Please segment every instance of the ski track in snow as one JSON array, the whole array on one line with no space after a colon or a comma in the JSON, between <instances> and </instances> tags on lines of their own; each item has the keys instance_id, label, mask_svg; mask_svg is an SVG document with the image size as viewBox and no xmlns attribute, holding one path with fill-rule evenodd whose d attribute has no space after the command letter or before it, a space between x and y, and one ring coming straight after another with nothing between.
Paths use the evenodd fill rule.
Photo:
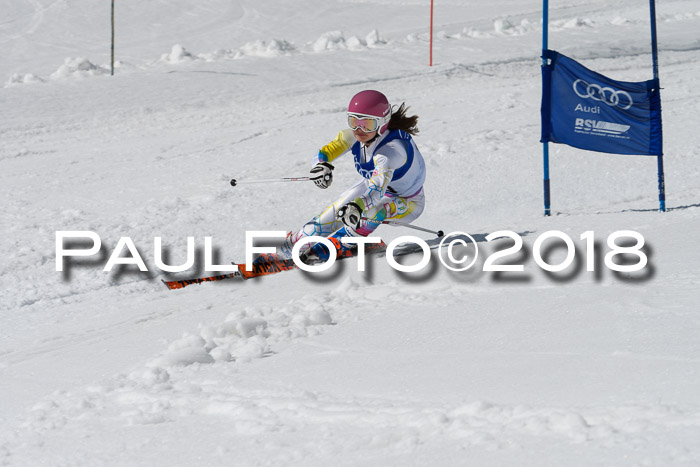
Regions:
<instances>
[{"instance_id":1,"label":"ski track in snow","mask_svg":"<svg viewBox=\"0 0 700 467\"><path fill-rule=\"evenodd\" d=\"M443 288L406 296L381 286L366 288L348 281L327 295L302 297L278 308L252 307L231 314L222 324L201 326L197 334L187 334L170 344L167 350L141 367L78 390L60 391L33 406L26 419L10 440L0 445L3 465L47 462L52 449L64 442L65 431L86 440L83 446L49 461L70 464L85 458L93 462L109 462L121 443L134 443L122 433L123 427L167 426L173 424L205 426L213 421L227 425L224 439L217 439L216 453L248 455L249 446L226 446L226 439L245 436L253 446L264 446L268 457L249 462L250 466L283 463L319 465L336 456L352 456L362 448L361 459L418 453L423 444L451 442L462 449L520 450L534 439L547 444L556 443L570 448L589 443L604 449L649 442L660 436L694 437L700 433L700 407L659 404L601 405L575 407L511 405L478 400L455 405L419 401L361 397L340 398L331 394L277 388L249 390L238 387L239 365L269 356L294 340L308 338L323 332L324 327L357 318L357 309L368 309L391 293L393 299L409 304L421 302L437 306L451 302L458 290ZM117 442L101 445L89 435L96 427L112 429ZM684 462L698 459L661 449L656 454L657 458ZM163 435L158 431L146 431L137 451L150 443L148 437ZM290 446L284 439L303 432L306 440Z\"/></svg>"}]
</instances>

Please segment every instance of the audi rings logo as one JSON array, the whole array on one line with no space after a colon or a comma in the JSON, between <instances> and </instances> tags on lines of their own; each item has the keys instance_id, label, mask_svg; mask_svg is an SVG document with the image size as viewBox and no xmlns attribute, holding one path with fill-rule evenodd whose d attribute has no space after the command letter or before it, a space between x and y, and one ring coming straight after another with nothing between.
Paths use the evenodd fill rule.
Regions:
<instances>
[{"instance_id":1,"label":"audi rings logo","mask_svg":"<svg viewBox=\"0 0 700 467\"><path fill-rule=\"evenodd\" d=\"M617 106L624 110L629 109L634 102L630 94L622 90L616 90L610 87L605 87L595 84L590 84L580 78L573 82L573 90L580 98L590 98L596 101L604 102L606 104L610 106Z\"/></svg>"}]
</instances>

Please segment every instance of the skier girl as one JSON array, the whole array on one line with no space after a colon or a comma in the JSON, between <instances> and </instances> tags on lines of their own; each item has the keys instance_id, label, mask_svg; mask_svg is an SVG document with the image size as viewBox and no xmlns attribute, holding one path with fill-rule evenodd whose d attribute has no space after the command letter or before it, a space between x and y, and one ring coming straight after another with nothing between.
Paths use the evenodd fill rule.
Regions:
<instances>
[{"instance_id":1,"label":"skier girl","mask_svg":"<svg viewBox=\"0 0 700 467\"><path fill-rule=\"evenodd\" d=\"M385 220L400 220L408 223L419 217L424 209L425 199L423 187L426 175L424 159L412 138L418 131L417 124L418 116L407 116L404 102L392 113L392 107L383 93L373 90L366 90L354 95L349 104L347 114L349 128L339 132L336 139L321 148L310 172L311 178L319 188L326 189L332 184L334 167L331 163L348 152L354 157L354 165L362 179L343 193L337 200L297 231L288 233L282 252L291 256L293 245L305 236L317 236L337 238L352 236L368 236ZM314 248L306 253L307 257L311 253L324 259L325 248Z\"/></svg>"}]
</instances>

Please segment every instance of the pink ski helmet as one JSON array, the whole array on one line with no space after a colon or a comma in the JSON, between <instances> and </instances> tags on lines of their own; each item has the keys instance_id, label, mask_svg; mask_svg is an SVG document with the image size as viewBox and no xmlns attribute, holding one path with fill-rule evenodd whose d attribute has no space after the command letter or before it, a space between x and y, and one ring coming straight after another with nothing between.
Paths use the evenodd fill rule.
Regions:
<instances>
[{"instance_id":1,"label":"pink ski helmet","mask_svg":"<svg viewBox=\"0 0 700 467\"><path fill-rule=\"evenodd\" d=\"M366 90L358 93L351 99L348 108L348 114L370 117L374 117L378 119L378 134L383 134L387 129L391 116L391 106L385 95L378 91L374 90Z\"/></svg>"}]
</instances>

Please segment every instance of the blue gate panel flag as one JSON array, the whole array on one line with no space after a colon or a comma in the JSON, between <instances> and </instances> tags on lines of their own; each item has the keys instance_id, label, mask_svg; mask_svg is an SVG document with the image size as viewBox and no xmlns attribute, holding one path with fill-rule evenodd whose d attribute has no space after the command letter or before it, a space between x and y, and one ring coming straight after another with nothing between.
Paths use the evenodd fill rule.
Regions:
<instances>
[{"instance_id":1,"label":"blue gate panel flag","mask_svg":"<svg viewBox=\"0 0 700 467\"><path fill-rule=\"evenodd\" d=\"M662 140L661 107L658 80L639 82L616 81L588 69L577 62L555 51L546 50L544 54L548 64L543 67L543 92L541 112L542 122L542 142L560 143L586 150L617 154L646 155L662 155Z\"/></svg>"}]
</instances>

